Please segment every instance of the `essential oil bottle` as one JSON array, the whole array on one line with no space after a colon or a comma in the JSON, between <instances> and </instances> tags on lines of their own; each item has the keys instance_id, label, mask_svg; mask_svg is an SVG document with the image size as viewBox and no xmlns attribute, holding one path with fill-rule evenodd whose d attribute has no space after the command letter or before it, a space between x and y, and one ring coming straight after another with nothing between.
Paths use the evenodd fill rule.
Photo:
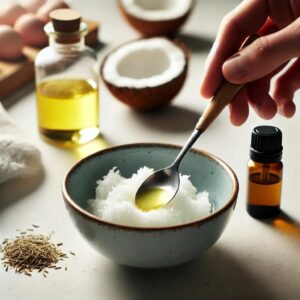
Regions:
<instances>
[{"instance_id":1,"label":"essential oil bottle","mask_svg":"<svg viewBox=\"0 0 300 300\"><path fill-rule=\"evenodd\" d=\"M282 183L282 177L283 165L281 161L282 155L282 134L279 128L271 126L258 126L253 129L251 138L250 157L248 164L248 185L247 206L247 210L250 215L255 218L269 218L277 215L280 211Z\"/></svg>"},{"instance_id":2,"label":"essential oil bottle","mask_svg":"<svg viewBox=\"0 0 300 300\"><path fill-rule=\"evenodd\" d=\"M79 13L70 9L59 9L50 12L51 22L45 25L45 30L49 37L49 46L40 51L35 60L37 110L39 130L42 137L51 142L58 143L69 143L82 144L88 142L94 138L99 134L99 104L98 81L98 74L95 70L96 59L97 59L95 51L84 45L84 38L88 31L87 25L81 21L81 17Z\"/></svg>"}]
</instances>

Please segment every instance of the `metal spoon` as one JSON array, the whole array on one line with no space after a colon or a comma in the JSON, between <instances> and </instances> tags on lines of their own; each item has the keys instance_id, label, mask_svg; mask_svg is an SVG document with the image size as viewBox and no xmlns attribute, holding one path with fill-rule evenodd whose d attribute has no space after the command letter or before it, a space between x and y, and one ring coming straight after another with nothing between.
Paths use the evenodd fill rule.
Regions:
<instances>
[{"instance_id":1,"label":"metal spoon","mask_svg":"<svg viewBox=\"0 0 300 300\"><path fill-rule=\"evenodd\" d=\"M175 160L173 164L166 168L157 171L150 175L142 184L137 191L135 198L135 202L136 206L144 211L161 208L171 201L175 196L179 188L180 183L178 167L184 156L200 136L220 113L227 104L231 101L234 96L242 87L242 85L235 85L228 82L224 82L219 89L209 104L200 118L194 130ZM148 193L155 190L161 192L161 196L150 202L144 197Z\"/></svg>"},{"instance_id":2,"label":"metal spoon","mask_svg":"<svg viewBox=\"0 0 300 300\"><path fill-rule=\"evenodd\" d=\"M170 202L175 196L179 188L180 183L178 167L184 156L200 136L216 118L242 87L244 85L237 85L224 81L221 85L201 116L194 130L184 146L176 158L173 164L168 167L155 172L144 181L137 191L135 198L135 205L139 208L144 211L161 208ZM247 46L258 37L254 35L248 38L243 47ZM151 197L151 193L153 193L154 197Z\"/></svg>"}]
</instances>

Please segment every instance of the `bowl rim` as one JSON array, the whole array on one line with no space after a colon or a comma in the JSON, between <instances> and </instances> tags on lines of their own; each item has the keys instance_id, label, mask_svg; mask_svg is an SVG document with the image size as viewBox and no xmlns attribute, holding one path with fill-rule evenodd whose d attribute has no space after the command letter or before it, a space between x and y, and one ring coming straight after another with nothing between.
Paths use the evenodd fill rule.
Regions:
<instances>
[{"instance_id":1,"label":"bowl rim","mask_svg":"<svg viewBox=\"0 0 300 300\"><path fill-rule=\"evenodd\" d=\"M151 227L143 227L124 225L103 220L79 206L70 196L67 190L67 183L70 177L75 170L86 161L92 159L97 156L107 153L117 151L124 149L136 148L151 147L174 148L172 149L180 150L182 146L164 143L133 143L129 144L125 144L104 149L91 154L83 158L74 164L66 174L63 180L62 193L65 204L85 218L98 224L113 227L124 230L133 231L160 231L175 230L187 227L198 226L201 224L206 223L216 218L231 207L235 208L235 206L239 189L239 185L237 177L232 168L219 158L211 153L193 148L190 151L199 155L205 156L210 160L217 162L226 172L230 177L233 184L233 190L229 199L225 205L211 214L198 220L186 223L171 226Z\"/></svg>"}]
</instances>

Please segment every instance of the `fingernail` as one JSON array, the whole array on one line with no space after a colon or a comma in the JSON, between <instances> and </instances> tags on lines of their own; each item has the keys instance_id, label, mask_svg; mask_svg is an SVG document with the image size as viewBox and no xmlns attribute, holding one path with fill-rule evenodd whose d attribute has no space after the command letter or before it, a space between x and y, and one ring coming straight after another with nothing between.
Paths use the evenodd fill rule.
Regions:
<instances>
[{"instance_id":1,"label":"fingernail","mask_svg":"<svg viewBox=\"0 0 300 300\"><path fill-rule=\"evenodd\" d=\"M239 83L245 79L248 75L249 73L245 65L245 63L244 58L239 54L241 53L236 53L224 62L223 68L224 76L230 81L236 82Z\"/></svg>"}]
</instances>

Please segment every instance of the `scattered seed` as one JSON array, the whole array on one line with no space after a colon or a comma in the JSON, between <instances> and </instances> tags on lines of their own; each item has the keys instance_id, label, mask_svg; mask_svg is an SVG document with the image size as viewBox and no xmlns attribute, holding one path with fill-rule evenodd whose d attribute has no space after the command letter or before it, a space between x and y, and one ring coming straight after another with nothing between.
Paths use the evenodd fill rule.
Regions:
<instances>
[{"instance_id":1,"label":"scattered seed","mask_svg":"<svg viewBox=\"0 0 300 300\"><path fill-rule=\"evenodd\" d=\"M65 271L67 271L67 267L65 267Z\"/></svg>"},{"instance_id":2,"label":"scattered seed","mask_svg":"<svg viewBox=\"0 0 300 300\"><path fill-rule=\"evenodd\" d=\"M70 251L68 252L72 255L76 255L76 254Z\"/></svg>"},{"instance_id":3,"label":"scattered seed","mask_svg":"<svg viewBox=\"0 0 300 300\"><path fill-rule=\"evenodd\" d=\"M50 241L50 237L54 232L47 236L39 234L29 234L25 231L20 232L21 236L17 236L11 240L6 239L2 242L2 246L0 248L0 255L2 254L1 260L6 272L11 267L14 269L15 273L23 274L30 276L35 269L38 273L42 272L44 278L48 272L47 269L61 269L62 267L56 265L59 261L69 257L58 247L64 244L62 243L55 244ZM33 229L27 229L27 231L33 231Z\"/></svg>"},{"instance_id":4,"label":"scattered seed","mask_svg":"<svg viewBox=\"0 0 300 300\"><path fill-rule=\"evenodd\" d=\"M32 224L33 227L38 228L39 228L39 226L34 224Z\"/></svg>"}]
</instances>

